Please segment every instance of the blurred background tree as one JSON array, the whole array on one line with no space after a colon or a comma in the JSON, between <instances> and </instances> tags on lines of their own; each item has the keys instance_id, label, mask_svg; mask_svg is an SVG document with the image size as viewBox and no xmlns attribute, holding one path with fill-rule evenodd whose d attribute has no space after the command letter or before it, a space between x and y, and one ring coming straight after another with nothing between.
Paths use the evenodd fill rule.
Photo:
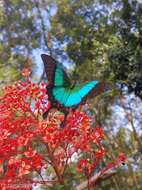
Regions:
<instances>
[{"instance_id":1,"label":"blurred background tree","mask_svg":"<svg viewBox=\"0 0 142 190\"><path fill-rule=\"evenodd\" d=\"M69 56L79 67L77 67L79 73L82 80L86 80L96 78L104 78L125 84L128 88L130 92L136 92L134 93L142 99L142 71L141 73L142 65L141 61L142 55L142 2L134 0L128 1L129 0L110 1L97 0L75 1L68 1L57 1L58 9L56 16L51 18L52 28L50 32L50 37L53 42L57 40L59 44L65 44L64 47L63 52L67 52ZM56 52L60 47L55 47ZM82 73L82 69L83 71L83 76Z\"/></svg>"},{"instance_id":2,"label":"blurred background tree","mask_svg":"<svg viewBox=\"0 0 142 190\"><path fill-rule=\"evenodd\" d=\"M0 41L0 75L1 83L4 83L16 80L18 78L20 78L20 71L27 61L32 55L34 49L38 48L42 48L42 49L46 48L47 35L49 24L49 22L46 22L46 31L45 28L43 19L48 21L48 17L50 13L48 1L46 1L47 5L45 5L45 2L34 0L28 0L30 1L22 0L1 0L0 3Z\"/></svg>"},{"instance_id":3,"label":"blurred background tree","mask_svg":"<svg viewBox=\"0 0 142 190\"><path fill-rule=\"evenodd\" d=\"M119 90L114 90L109 93L92 100L91 114L95 114L95 121L105 129L107 134L106 140L110 155L110 157L114 157L119 152L124 152L129 156L135 154L135 152L141 152L142 148L142 101L142 43L142 2L138 0L64 0L60 1L54 0L0 0L0 80L2 84L16 80L20 78L20 70L31 56L35 64L40 65L40 57L39 52L46 52L50 54L68 67L69 69L74 71L72 77L76 77L80 82L95 79L110 81L118 86ZM118 171L117 175L109 180L103 182L97 189L114 190L124 189L125 190L138 190L142 189L142 161L138 162L138 158L133 157L124 168ZM36 74L33 68L33 73L38 76L39 70L38 68Z\"/></svg>"}]
</instances>

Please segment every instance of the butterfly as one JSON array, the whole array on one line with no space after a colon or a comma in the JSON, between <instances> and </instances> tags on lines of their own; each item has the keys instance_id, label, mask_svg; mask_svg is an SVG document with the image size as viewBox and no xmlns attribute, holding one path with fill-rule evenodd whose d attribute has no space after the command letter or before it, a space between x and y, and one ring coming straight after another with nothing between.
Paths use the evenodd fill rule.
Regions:
<instances>
[{"instance_id":1,"label":"butterfly","mask_svg":"<svg viewBox=\"0 0 142 190\"><path fill-rule=\"evenodd\" d=\"M67 116L70 110L74 111L80 105L85 103L87 99L87 98L91 97L96 96L104 91L106 86L105 82L100 82L97 80L95 80L81 84L72 83L67 74L60 63L58 63L50 56L42 53L41 57L43 61L45 69L45 70L49 84L47 87L47 92L48 98L51 104L51 107L43 114L43 118L46 118L50 109L55 108L64 113L64 120L62 123L62 128L65 125Z\"/></svg>"}]
</instances>

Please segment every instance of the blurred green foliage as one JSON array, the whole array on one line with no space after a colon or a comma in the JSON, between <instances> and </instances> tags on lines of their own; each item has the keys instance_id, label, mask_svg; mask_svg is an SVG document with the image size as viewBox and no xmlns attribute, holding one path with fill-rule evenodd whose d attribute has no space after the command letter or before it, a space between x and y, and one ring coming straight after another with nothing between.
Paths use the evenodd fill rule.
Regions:
<instances>
[{"instance_id":1,"label":"blurred green foliage","mask_svg":"<svg viewBox=\"0 0 142 190\"><path fill-rule=\"evenodd\" d=\"M130 1L126 0L112 1L95 1L91 0L81 1L82 0L76 1L64 0L66 1L56 1L58 8L57 13L55 17L51 18L52 28L51 33L52 39L56 39L61 44L66 42L66 45L63 51L67 52L69 56L79 67L77 67L77 72L80 73L80 78L85 81L90 79L97 78L104 78L108 80L116 82L127 86L130 92L136 92L134 93L142 99L142 62L141 64L142 56L142 2L134 0ZM60 45L58 48L60 49Z\"/></svg>"},{"instance_id":2,"label":"blurred green foliage","mask_svg":"<svg viewBox=\"0 0 142 190\"><path fill-rule=\"evenodd\" d=\"M28 0L30 1L22 0L2 0L0 3L0 75L1 73L0 78L3 83L13 81L20 77L20 73L21 69L26 62L28 58L32 55L32 50L36 48L38 48L42 46L42 40L43 34L41 20L41 15L40 8L43 7L43 3L39 5L37 0Z\"/></svg>"}]
</instances>

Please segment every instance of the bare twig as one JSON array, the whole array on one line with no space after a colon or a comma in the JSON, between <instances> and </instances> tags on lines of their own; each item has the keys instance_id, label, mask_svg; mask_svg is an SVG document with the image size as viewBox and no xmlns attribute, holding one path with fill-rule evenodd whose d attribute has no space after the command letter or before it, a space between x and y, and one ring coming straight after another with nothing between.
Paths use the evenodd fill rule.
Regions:
<instances>
[{"instance_id":1,"label":"bare twig","mask_svg":"<svg viewBox=\"0 0 142 190\"><path fill-rule=\"evenodd\" d=\"M90 178L89 182L91 185L101 183L102 181L107 179L112 176L116 174L116 171L107 171L102 174L101 171L99 172L92 177ZM75 188L75 190L82 190L87 188L88 184L88 180L86 180L86 181L82 183Z\"/></svg>"}]
</instances>

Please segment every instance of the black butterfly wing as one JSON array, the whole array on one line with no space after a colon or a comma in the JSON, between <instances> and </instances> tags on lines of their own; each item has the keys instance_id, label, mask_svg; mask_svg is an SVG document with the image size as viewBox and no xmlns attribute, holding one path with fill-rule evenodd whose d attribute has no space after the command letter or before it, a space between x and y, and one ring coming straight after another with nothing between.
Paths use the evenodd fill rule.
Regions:
<instances>
[{"instance_id":1,"label":"black butterfly wing","mask_svg":"<svg viewBox=\"0 0 142 190\"><path fill-rule=\"evenodd\" d=\"M85 103L87 99L90 99L95 97L103 93L109 89L109 87L106 82L99 82L95 87L91 89L89 93L82 99L82 103Z\"/></svg>"},{"instance_id":2,"label":"black butterfly wing","mask_svg":"<svg viewBox=\"0 0 142 190\"><path fill-rule=\"evenodd\" d=\"M56 67L56 62L51 56L44 54L42 54L41 57L43 61L45 70L49 84L52 86L54 86L54 75Z\"/></svg>"},{"instance_id":3,"label":"black butterfly wing","mask_svg":"<svg viewBox=\"0 0 142 190\"><path fill-rule=\"evenodd\" d=\"M51 87L57 86L60 87L66 87L71 85L70 80L63 68L61 64L57 63L56 62L51 56L44 54L42 54L41 57L43 61L47 78L49 82Z\"/></svg>"}]
</instances>

